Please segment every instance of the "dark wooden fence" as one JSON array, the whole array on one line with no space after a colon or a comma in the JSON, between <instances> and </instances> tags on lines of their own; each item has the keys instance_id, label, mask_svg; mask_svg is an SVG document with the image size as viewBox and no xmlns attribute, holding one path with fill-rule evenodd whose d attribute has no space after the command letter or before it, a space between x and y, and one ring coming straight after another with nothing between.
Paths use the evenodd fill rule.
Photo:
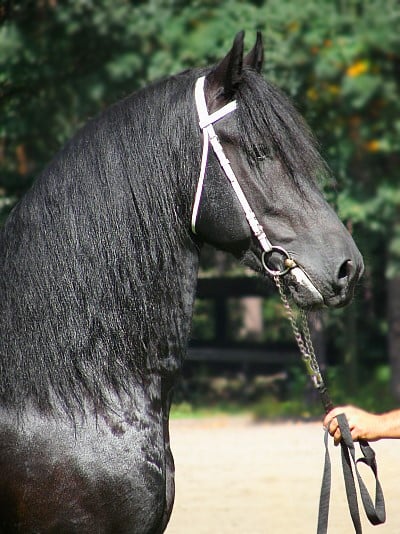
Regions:
<instances>
[{"instance_id":1,"label":"dark wooden fence","mask_svg":"<svg viewBox=\"0 0 400 534\"><path fill-rule=\"evenodd\" d=\"M299 354L294 343L265 343L246 341L236 342L230 341L227 334L228 312L227 300L231 298L240 298L252 296L268 298L276 291L268 280L263 280L258 277L235 277L199 278L197 289L197 298L212 300L214 304L214 316L215 320L214 329L215 335L214 339L205 341L192 339L188 353L188 360L195 362L205 362L211 364L225 363L230 364L261 364L275 368L284 367L289 363L299 362Z\"/></svg>"}]
</instances>

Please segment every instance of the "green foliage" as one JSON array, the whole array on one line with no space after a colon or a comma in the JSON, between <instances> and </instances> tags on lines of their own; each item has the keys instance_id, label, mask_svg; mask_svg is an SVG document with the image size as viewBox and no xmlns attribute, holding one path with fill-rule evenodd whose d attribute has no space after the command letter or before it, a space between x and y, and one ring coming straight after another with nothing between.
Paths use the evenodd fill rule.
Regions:
<instances>
[{"instance_id":1,"label":"green foliage","mask_svg":"<svg viewBox=\"0 0 400 534\"><path fill-rule=\"evenodd\" d=\"M349 404L353 404L370 411L380 413L396 408L396 402L390 391L390 369L388 365L380 365L371 369L364 369L362 373L362 378L358 390L351 390L346 387L346 377L342 368L338 367L329 369L327 375L327 382L332 398L337 405Z\"/></svg>"},{"instance_id":2,"label":"green foliage","mask_svg":"<svg viewBox=\"0 0 400 534\"><path fill-rule=\"evenodd\" d=\"M213 326L215 322L215 313L214 306L212 301L208 300L197 299L195 302L194 313L196 320L193 325L192 332L192 339L204 341L209 341L215 339L215 334Z\"/></svg>"},{"instance_id":3,"label":"green foliage","mask_svg":"<svg viewBox=\"0 0 400 534\"><path fill-rule=\"evenodd\" d=\"M400 127L398 89L399 9L397 0L388 0L382 10L382 2L377 0L341 2L306 0L302 2L261 1L191 2L156 0L145 2L73 0L62 3L14 0L10 17L0 29L0 108L2 116L0 137L5 145L2 165L10 174L9 188L18 181L19 191L28 185L21 175L28 174L30 179L68 137L89 117L114 100L152 80L195 65L207 64L221 57L230 45L234 34L241 28L247 29L247 42L251 43L257 29L262 29L267 46L266 75L293 96L316 131L345 195L358 204L375 193L375 188L383 179L392 184L395 161L386 172L372 173L371 168L381 168L381 159L399 152ZM16 156L16 147L23 145L26 152L25 168L20 154Z\"/></svg>"},{"instance_id":4,"label":"green foliage","mask_svg":"<svg viewBox=\"0 0 400 534\"><path fill-rule=\"evenodd\" d=\"M304 419L321 419L323 411L317 392L312 388L310 381L302 366L295 366L290 369L285 383L277 387L276 382L264 381L257 383L262 377L233 376L216 379L204 370L190 382L190 388L186 387L183 394L179 387L172 410L172 417L199 417L223 413L228 414L249 413L259 420ZM372 412L381 413L396 408L396 403L390 392L390 368L385 364L363 371L359 389L353 390L348 388L345 373L341 367L330 367L326 373L326 382L332 399L335 405L353 404Z\"/></svg>"}]
</instances>

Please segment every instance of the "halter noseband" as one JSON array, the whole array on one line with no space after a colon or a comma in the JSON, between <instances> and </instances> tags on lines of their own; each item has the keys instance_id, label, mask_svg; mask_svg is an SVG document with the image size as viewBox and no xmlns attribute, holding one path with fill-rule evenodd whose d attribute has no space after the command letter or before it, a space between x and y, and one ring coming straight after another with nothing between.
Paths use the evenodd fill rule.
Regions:
<instances>
[{"instance_id":1,"label":"halter noseband","mask_svg":"<svg viewBox=\"0 0 400 534\"><path fill-rule=\"evenodd\" d=\"M236 101L232 101L210 115L208 111L204 93L205 76L197 80L195 88L195 99L198 115L200 127L203 133L203 147L200 173L192 211L191 226L192 232L196 235L196 222L203 188L208 156L208 149L210 142L218 159L220 164L231 184L244 211L247 220L255 236L258 240L263 250L262 257L262 263L267 272L272 276L281 276L287 273L291 269L295 267L296 263L290 257L287 251L281 247L272 245L266 235L263 228L255 216L239 183L228 159L225 155L223 148L214 129L213 124L221 119L236 109L237 105ZM275 251L285 257L284 265L284 269L280 270L274 270L269 268L266 262L266 256Z\"/></svg>"}]
</instances>

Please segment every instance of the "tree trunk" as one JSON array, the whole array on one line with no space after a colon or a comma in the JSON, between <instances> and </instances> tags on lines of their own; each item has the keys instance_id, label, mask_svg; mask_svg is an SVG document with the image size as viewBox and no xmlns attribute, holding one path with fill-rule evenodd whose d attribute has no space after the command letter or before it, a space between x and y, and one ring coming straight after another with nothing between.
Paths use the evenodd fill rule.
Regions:
<instances>
[{"instance_id":1,"label":"tree trunk","mask_svg":"<svg viewBox=\"0 0 400 534\"><path fill-rule=\"evenodd\" d=\"M241 305L242 317L243 322L239 334L239 338L254 341L261 341L263 332L263 322L262 307L263 299L260 297L245 297L240 300Z\"/></svg>"}]
</instances>

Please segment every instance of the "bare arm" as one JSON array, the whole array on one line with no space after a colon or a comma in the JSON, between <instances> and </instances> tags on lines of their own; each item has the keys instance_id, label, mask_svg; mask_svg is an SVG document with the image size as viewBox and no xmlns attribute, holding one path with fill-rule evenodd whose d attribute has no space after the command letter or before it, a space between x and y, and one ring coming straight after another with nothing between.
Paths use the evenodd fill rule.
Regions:
<instances>
[{"instance_id":1,"label":"bare arm","mask_svg":"<svg viewBox=\"0 0 400 534\"><path fill-rule=\"evenodd\" d=\"M325 416L324 423L325 428L329 425L329 432L334 438L335 445L339 444L341 437L340 430L335 416L343 412L348 420L353 440L363 439L369 441L376 441L380 439L400 439L400 408L383 414L374 414L353 406L342 406L333 409Z\"/></svg>"}]
</instances>

